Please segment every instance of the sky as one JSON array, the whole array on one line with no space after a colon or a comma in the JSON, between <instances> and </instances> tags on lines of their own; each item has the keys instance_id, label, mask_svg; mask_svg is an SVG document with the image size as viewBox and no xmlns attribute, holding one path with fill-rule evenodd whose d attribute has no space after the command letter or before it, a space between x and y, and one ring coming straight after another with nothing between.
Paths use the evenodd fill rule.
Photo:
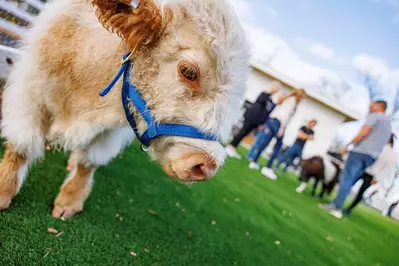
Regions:
<instances>
[{"instance_id":1,"label":"sky","mask_svg":"<svg viewBox=\"0 0 399 266\"><path fill-rule=\"evenodd\" d=\"M229 0L235 8L252 44L251 54L253 60L273 69L301 86L328 96L337 102L362 114L367 113L369 100L367 90L363 83L364 73L368 73L377 80L381 89L375 97L387 100L391 108L394 106L395 93L399 86L399 0L244 0Z\"/></svg>"}]
</instances>

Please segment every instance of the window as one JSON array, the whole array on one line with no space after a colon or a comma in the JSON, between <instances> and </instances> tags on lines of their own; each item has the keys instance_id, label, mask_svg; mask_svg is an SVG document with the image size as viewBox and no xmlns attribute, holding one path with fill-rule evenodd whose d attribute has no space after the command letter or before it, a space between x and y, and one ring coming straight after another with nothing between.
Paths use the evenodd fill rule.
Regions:
<instances>
[{"instance_id":1,"label":"window","mask_svg":"<svg viewBox=\"0 0 399 266\"><path fill-rule=\"evenodd\" d=\"M25 27L29 25L29 22L26 21L14 15L7 11L0 8L0 19L6 20L15 24L22 27Z\"/></svg>"},{"instance_id":2,"label":"window","mask_svg":"<svg viewBox=\"0 0 399 266\"><path fill-rule=\"evenodd\" d=\"M0 45L8 46L10 47L17 48L17 45L19 40L15 37L14 37L7 33L2 31L0 27Z\"/></svg>"}]
</instances>

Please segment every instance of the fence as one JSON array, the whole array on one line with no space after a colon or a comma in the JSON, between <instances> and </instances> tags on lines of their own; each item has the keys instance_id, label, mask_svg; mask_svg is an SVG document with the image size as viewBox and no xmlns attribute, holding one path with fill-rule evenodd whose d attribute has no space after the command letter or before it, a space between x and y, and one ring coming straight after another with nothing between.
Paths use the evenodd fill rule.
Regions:
<instances>
[{"instance_id":1,"label":"fence","mask_svg":"<svg viewBox=\"0 0 399 266\"><path fill-rule=\"evenodd\" d=\"M0 0L0 74L0 110L1 110L2 92L11 69L19 54L17 49L20 36L24 34L27 26L29 26L44 7L46 0ZM1 112L0 113L0 120L1 118Z\"/></svg>"},{"instance_id":2,"label":"fence","mask_svg":"<svg viewBox=\"0 0 399 266\"><path fill-rule=\"evenodd\" d=\"M17 49L20 36L24 34L27 26L29 26L44 7L46 0L2 0L0 3L0 89L4 86L5 80L9 74L14 61L17 59L19 53Z\"/></svg>"}]
</instances>

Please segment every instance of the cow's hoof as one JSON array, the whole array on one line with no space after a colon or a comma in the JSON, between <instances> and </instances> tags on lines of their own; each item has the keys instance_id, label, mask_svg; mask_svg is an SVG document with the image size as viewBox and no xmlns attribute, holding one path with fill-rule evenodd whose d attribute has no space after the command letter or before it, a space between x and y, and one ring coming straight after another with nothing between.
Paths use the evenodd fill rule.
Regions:
<instances>
[{"instance_id":1,"label":"cow's hoof","mask_svg":"<svg viewBox=\"0 0 399 266\"><path fill-rule=\"evenodd\" d=\"M11 203L11 198L7 196L1 196L0 194L0 211L7 210Z\"/></svg>"},{"instance_id":2,"label":"cow's hoof","mask_svg":"<svg viewBox=\"0 0 399 266\"><path fill-rule=\"evenodd\" d=\"M55 218L65 220L63 219L67 219L82 211L83 210L82 208L78 208L72 205L71 206L67 206L55 205L52 211L52 216Z\"/></svg>"}]
</instances>

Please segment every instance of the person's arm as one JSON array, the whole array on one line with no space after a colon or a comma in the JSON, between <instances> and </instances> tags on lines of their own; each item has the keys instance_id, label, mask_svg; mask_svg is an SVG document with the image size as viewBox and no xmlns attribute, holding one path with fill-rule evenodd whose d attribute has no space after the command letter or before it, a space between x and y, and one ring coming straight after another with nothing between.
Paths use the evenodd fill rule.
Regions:
<instances>
[{"instance_id":1,"label":"person's arm","mask_svg":"<svg viewBox=\"0 0 399 266\"><path fill-rule=\"evenodd\" d=\"M307 134L303 131L302 127L299 131L298 136L299 139L302 140L312 140L314 139L314 135L312 134Z\"/></svg>"},{"instance_id":2,"label":"person's arm","mask_svg":"<svg viewBox=\"0 0 399 266\"><path fill-rule=\"evenodd\" d=\"M373 126L377 123L377 117L373 115L369 115L367 119L365 124L357 135L341 150L341 155L343 155L348 151L348 147L356 144L363 140L367 135L369 135L372 130Z\"/></svg>"},{"instance_id":3,"label":"person's arm","mask_svg":"<svg viewBox=\"0 0 399 266\"><path fill-rule=\"evenodd\" d=\"M292 94L283 95L279 97L276 104L279 105L280 105L286 100L291 97L295 95L294 93L290 93Z\"/></svg>"}]
</instances>

